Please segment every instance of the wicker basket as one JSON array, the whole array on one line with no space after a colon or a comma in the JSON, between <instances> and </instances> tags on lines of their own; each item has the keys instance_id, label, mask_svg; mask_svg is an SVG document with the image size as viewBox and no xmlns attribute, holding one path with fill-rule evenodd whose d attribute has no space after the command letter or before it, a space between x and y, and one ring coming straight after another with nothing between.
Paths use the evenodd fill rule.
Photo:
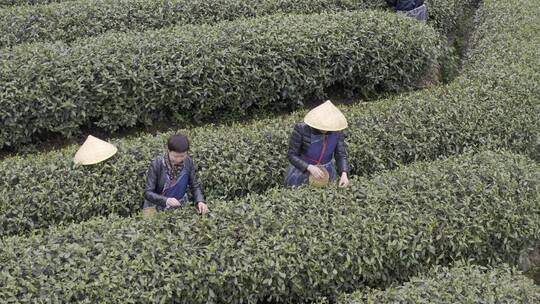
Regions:
<instances>
[{"instance_id":1,"label":"wicker basket","mask_svg":"<svg viewBox=\"0 0 540 304\"><path fill-rule=\"evenodd\" d=\"M308 180L309 178L309 184L312 186L321 188L326 187L329 183L329 177L330 177L329 173L325 167L323 166L317 166L318 168L322 170L324 175L323 178L319 179L315 178L314 176L310 174Z\"/></svg>"},{"instance_id":2,"label":"wicker basket","mask_svg":"<svg viewBox=\"0 0 540 304\"><path fill-rule=\"evenodd\" d=\"M150 207L146 208L143 208L142 213L142 214L144 218L148 218L153 217L156 213L157 212L155 207Z\"/></svg>"}]
</instances>

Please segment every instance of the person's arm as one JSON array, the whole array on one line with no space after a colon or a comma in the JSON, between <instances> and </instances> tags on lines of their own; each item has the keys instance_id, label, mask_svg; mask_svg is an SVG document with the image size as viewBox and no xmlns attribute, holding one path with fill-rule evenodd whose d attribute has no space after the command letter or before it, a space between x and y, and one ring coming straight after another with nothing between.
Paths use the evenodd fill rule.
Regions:
<instances>
[{"instance_id":1,"label":"person's arm","mask_svg":"<svg viewBox=\"0 0 540 304\"><path fill-rule=\"evenodd\" d=\"M153 161L150 165L149 169L148 169L146 186L144 192L144 198L154 204L158 205L162 207L166 207L167 197L164 196L157 193L156 191L159 175L158 177L159 167L159 161Z\"/></svg>"},{"instance_id":2,"label":"person's arm","mask_svg":"<svg viewBox=\"0 0 540 304\"><path fill-rule=\"evenodd\" d=\"M187 160L185 161L189 161L189 183L191 191L193 196L195 206L196 208L199 202L205 203L204 196L202 191L201 186L197 178L195 170L195 166L192 159Z\"/></svg>"},{"instance_id":3,"label":"person's arm","mask_svg":"<svg viewBox=\"0 0 540 304\"><path fill-rule=\"evenodd\" d=\"M339 175L342 175L344 172L348 174L350 170L348 162L347 148L346 147L345 140L345 136L343 132L337 132L337 142L336 149L334 155Z\"/></svg>"},{"instance_id":4,"label":"person's arm","mask_svg":"<svg viewBox=\"0 0 540 304\"><path fill-rule=\"evenodd\" d=\"M301 153L302 140L302 131L302 124L296 124L289 139L289 143L288 158L289 162L293 165L299 170L303 172L307 170L309 164L300 158Z\"/></svg>"},{"instance_id":5,"label":"person's arm","mask_svg":"<svg viewBox=\"0 0 540 304\"><path fill-rule=\"evenodd\" d=\"M189 172L189 182L192 193L194 200L194 204L196 209L199 214L206 214L210 211L204 199L200 183L198 181L195 171L195 167L193 162L191 158L188 159L190 165Z\"/></svg>"}]
</instances>

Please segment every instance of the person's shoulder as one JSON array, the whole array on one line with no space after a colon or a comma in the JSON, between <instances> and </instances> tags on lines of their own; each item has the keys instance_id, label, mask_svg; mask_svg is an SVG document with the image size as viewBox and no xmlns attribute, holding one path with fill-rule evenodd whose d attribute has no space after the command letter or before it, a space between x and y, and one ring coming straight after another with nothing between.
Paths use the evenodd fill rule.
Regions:
<instances>
[{"instance_id":1,"label":"person's shoulder","mask_svg":"<svg viewBox=\"0 0 540 304\"><path fill-rule=\"evenodd\" d=\"M294 125L294 130L299 132L304 133L308 132L310 129L310 127L304 122L299 122Z\"/></svg>"},{"instance_id":2,"label":"person's shoulder","mask_svg":"<svg viewBox=\"0 0 540 304\"><path fill-rule=\"evenodd\" d=\"M194 164L194 161L191 155L187 155L184 160L184 164L187 165L189 165L190 166Z\"/></svg>"},{"instance_id":3,"label":"person's shoulder","mask_svg":"<svg viewBox=\"0 0 540 304\"><path fill-rule=\"evenodd\" d=\"M331 132L335 134L338 139L345 139L343 138L347 137L347 133L346 132L348 131L344 130L340 130L340 131Z\"/></svg>"},{"instance_id":4,"label":"person's shoulder","mask_svg":"<svg viewBox=\"0 0 540 304\"><path fill-rule=\"evenodd\" d=\"M154 167L159 166L163 163L163 156L159 156L151 160L150 165L150 166Z\"/></svg>"}]
</instances>

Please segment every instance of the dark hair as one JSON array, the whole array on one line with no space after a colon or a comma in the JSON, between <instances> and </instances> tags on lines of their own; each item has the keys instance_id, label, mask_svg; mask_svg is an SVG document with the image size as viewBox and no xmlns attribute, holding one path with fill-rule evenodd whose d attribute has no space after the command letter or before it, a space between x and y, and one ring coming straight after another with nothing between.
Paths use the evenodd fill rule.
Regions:
<instances>
[{"instance_id":1,"label":"dark hair","mask_svg":"<svg viewBox=\"0 0 540 304\"><path fill-rule=\"evenodd\" d=\"M167 144L168 150L181 153L189 150L189 141L187 137L183 135L177 134L169 137Z\"/></svg>"}]
</instances>

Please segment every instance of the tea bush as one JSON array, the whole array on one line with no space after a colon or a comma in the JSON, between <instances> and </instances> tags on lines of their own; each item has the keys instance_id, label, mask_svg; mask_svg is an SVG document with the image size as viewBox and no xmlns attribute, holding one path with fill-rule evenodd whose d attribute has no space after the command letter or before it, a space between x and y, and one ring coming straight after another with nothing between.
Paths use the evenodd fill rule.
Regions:
<instances>
[{"instance_id":1,"label":"tea bush","mask_svg":"<svg viewBox=\"0 0 540 304\"><path fill-rule=\"evenodd\" d=\"M26 42L44 42L57 41L72 42L81 38L100 35L108 31L143 31L184 24L203 24L236 19L244 17L254 17L278 13L306 13L335 12L347 10L364 10L368 8L379 8L385 5L385 1L348 1L326 0L309 1L305 0L298 1L288 0L284 1L268 0L190 0L111 0L93 1L81 0L64 2L51 5L23 6L0 11L0 47L12 46Z\"/></svg>"},{"instance_id":2,"label":"tea bush","mask_svg":"<svg viewBox=\"0 0 540 304\"><path fill-rule=\"evenodd\" d=\"M73 0L0 0L0 9L4 8L8 8L13 6L26 5L46 4L60 2L75 1Z\"/></svg>"},{"instance_id":3,"label":"tea bush","mask_svg":"<svg viewBox=\"0 0 540 304\"><path fill-rule=\"evenodd\" d=\"M101 217L64 227L53 227L43 234L5 238L1 249L0 298L3 302L67 301L88 303L101 302L254 303L267 299L285 303L312 300L367 286L376 287L402 281L428 270L434 265L446 265L459 258L482 264L500 260L511 263L519 256L520 249L539 239L540 223L540 167L527 158L507 153L484 152L476 155L468 154L446 160L424 163L379 175L370 180L354 178L349 189L276 189L262 195L251 195L231 201L216 201L211 205L213 217L199 217L192 208L163 214L152 219Z\"/></svg>"},{"instance_id":4,"label":"tea bush","mask_svg":"<svg viewBox=\"0 0 540 304\"><path fill-rule=\"evenodd\" d=\"M204 24L249 17L256 17L278 13L291 14L304 14L374 9L382 10L387 7L386 2L382 0L371 1L363 0L349 1L335 0L219 0L111 0L93 1L82 0L63 2L51 5L24 6L0 10L0 47L14 46L21 43L61 41L72 42L82 38L99 35L109 31L142 31L183 24ZM429 8L429 23L442 33L448 33L455 27L465 7L478 0L433 0L428 2Z\"/></svg>"},{"instance_id":5,"label":"tea bush","mask_svg":"<svg viewBox=\"0 0 540 304\"><path fill-rule=\"evenodd\" d=\"M343 296L336 302L340 304L367 303L449 303L540 303L540 287L536 286L531 280L507 265L492 267L484 267L473 265L465 265L459 264L451 268L438 267L427 274L413 278L402 286L394 287L384 290L376 290L360 291L351 295Z\"/></svg>"},{"instance_id":6,"label":"tea bush","mask_svg":"<svg viewBox=\"0 0 540 304\"><path fill-rule=\"evenodd\" d=\"M245 116L253 109L288 110L297 109L308 96L322 96L325 88L337 84L369 96L382 92L408 90L440 57L443 51L440 36L432 29L409 18L402 18L388 13L369 11L303 15L276 15L221 23L214 25L184 26L140 33L113 33L79 42L69 46L63 43L22 45L0 54L0 147L12 146L16 147L29 142L43 134L53 132L69 137L80 132L80 128L95 125L109 131L141 124L149 125L166 118L219 121L225 115Z\"/></svg>"},{"instance_id":7,"label":"tea bush","mask_svg":"<svg viewBox=\"0 0 540 304\"><path fill-rule=\"evenodd\" d=\"M533 38L540 25L534 12L535 3L520 0L517 5L490 2L486 3L477 16L477 31L464 74L448 85L393 97L380 103L366 105L360 104L342 108L350 123L347 133L348 152L353 175L367 176L379 171L393 169L418 160L431 160L472 150L505 148L528 155L540 162L540 133L538 81L540 77L540 66L534 64L540 57ZM14 234L63 222L83 221L97 215L118 214L126 217L140 210L147 167L151 159L161 153L168 134L155 136L148 135L133 139L115 140L120 150L116 156L100 165L89 167L73 167L71 160L77 148L73 147L42 154L13 157L0 161L0 234ZM291 115L244 124L237 124L221 127L210 126L181 131L192 138L192 151L205 192L209 198L233 199L251 193L260 193L282 184L287 165L286 154L288 136L294 123L301 120L304 112L298 112Z\"/></svg>"}]
</instances>

